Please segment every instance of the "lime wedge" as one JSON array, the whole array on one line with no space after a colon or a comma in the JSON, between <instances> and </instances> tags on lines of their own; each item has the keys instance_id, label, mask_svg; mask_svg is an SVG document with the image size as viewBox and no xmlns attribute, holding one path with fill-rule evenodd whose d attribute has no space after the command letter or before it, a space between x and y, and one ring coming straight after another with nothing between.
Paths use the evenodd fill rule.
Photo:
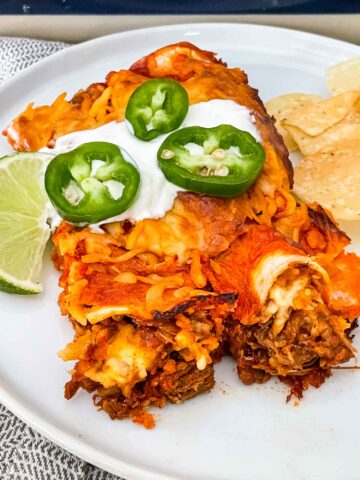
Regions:
<instances>
[{"instance_id":1,"label":"lime wedge","mask_svg":"<svg viewBox=\"0 0 360 480\"><path fill-rule=\"evenodd\" d=\"M0 158L0 290L10 293L27 294L39 293L43 290L39 279L42 265L42 256L51 231L47 223L49 203L44 187L44 173L47 165L52 156L42 153L19 153Z\"/></svg>"}]
</instances>

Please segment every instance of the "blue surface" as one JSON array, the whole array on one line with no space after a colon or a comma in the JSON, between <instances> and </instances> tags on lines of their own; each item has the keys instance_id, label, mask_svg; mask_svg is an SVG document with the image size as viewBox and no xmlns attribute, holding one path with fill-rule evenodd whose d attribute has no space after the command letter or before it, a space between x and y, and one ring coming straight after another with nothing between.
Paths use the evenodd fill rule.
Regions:
<instances>
[{"instance_id":1,"label":"blue surface","mask_svg":"<svg viewBox=\"0 0 360 480\"><path fill-rule=\"evenodd\" d=\"M245 13L270 13L274 14L289 13L360 13L360 0L86 0L0 0L0 14L133 14L166 14Z\"/></svg>"}]
</instances>

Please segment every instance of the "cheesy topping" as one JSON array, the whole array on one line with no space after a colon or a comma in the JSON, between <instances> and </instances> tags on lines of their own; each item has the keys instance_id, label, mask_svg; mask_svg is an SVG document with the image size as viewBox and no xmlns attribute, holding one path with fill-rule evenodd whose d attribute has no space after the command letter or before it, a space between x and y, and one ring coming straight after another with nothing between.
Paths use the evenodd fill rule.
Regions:
<instances>
[{"instance_id":1,"label":"cheesy topping","mask_svg":"<svg viewBox=\"0 0 360 480\"><path fill-rule=\"evenodd\" d=\"M147 373L151 368L158 354L157 348L149 348L141 343L141 338L133 326L125 324L121 326L115 337L111 339L111 343L108 344L106 352L106 359L102 362L101 366L97 365L87 370L86 376L91 379L102 384L106 388L117 386L121 387L125 395L129 392L134 384L147 378Z\"/></svg>"},{"instance_id":2,"label":"cheesy topping","mask_svg":"<svg viewBox=\"0 0 360 480\"><path fill-rule=\"evenodd\" d=\"M271 317L273 321L272 328L273 335L278 335L284 327L292 310L313 310L315 304L324 303L319 292L312 283L312 276L313 272L310 270L303 272L299 269L294 267L287 271L276 280L269 293L267 301L262 311L262 322L267 322Z\"/></svg>"}]
</instances>

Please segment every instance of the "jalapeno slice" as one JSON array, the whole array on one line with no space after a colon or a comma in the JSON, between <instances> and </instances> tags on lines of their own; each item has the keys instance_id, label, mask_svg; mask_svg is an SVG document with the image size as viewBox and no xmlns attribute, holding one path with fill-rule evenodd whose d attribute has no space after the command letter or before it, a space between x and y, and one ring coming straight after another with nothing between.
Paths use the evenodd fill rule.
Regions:
<instances>
[{"instance_id":1,"label":"jalapeno slice","mask_svg":"<svg viewBox=\"0 0 360 480\"><path fill-rule=\"evenodd\" d=\"M196 126L184 128L170 134L161 145L158 151L158 163L166 178L171 182L187 190L215 196L228 197L239 195L247 190L256 179L262 170L265 159L265 152L262 146L250 133L238 129L230 125L221 125L214 128L205 128Z\"/></svg>"},{"instance_id":2,"label":"jalapeno slice","mask_svg":"<svg viewBox=\"0 0 360 480\"><path fill-rule=\"evenodd\" d=\"M71 223L83 226L100 222L114 216L118 215L128 209L135 200L140 181L140 176L136 167L125 159L118 145L106 142L91 142L83 144L69 152L57 155L50 162L45 173L45 188L50 200L61 217Z\"/></svg>"},{"instance_id":3,"label":"jalapeno slice","mask_svg":"<svg viewBox=\"0 0 360 480\"><path fill-rule=\"evenodd\" d=\"M149 141L161 135L172 131L178 128L183 121L188 111L189 105L188 95L186 91L179 82L171 79L163 78L165 79L153 79L146 82L139 86L132 94L127 105L125 113L125 118L131 125L134 135L141 140Z\"/></svg>"}]
</instances>

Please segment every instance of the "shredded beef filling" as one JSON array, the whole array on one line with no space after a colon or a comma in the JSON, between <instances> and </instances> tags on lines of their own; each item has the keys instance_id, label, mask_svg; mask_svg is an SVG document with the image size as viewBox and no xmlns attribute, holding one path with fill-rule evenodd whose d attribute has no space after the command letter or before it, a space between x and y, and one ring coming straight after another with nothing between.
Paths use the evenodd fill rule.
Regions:
<instances>
[{"instance_id":1,"label":"shredded beef filling","mask_svg":"<svg viewBox=\"0 0 360 480\"><path fill-rule=\"evenodd\" d=\"M89 392L95 392L93 399L96 406L104 410L114 419L130 417L150 428L153 424L145 413L148 406L163 407L167 401L174 403L180 403L201 393L209 391L214 385L213 363L223 355L222 342L224 331L222 321L236 299L235 295L221 295L195 299L165 314L156 314L149 326L139 325L131 317L108 319L100 325L88 326L79 331L75 341L67 346L61 354L64 360L77 360L71 379L65 386L65 398L70 399L80 387Z\"/></svg>"},{"instance_id":2,"label":"shredded beef filling","mask_svg":"<svg viewBox=\"0 0 360 480\"><path fill-rule=\"evenodd\" d=\"M227 344L231 353L238 361L237 369L240 378L245 384L262 383L266 381L273 375L277 375L291 387L294 394L300 397L300 393L310 385L319 386L329 374L331 367L347 361L355 355L351 346L348 335L350 328L342 336L337 330L339 318L331 313L324 304L318 304L313 310L295 310L291 312L285 326L278 335L273 332L273 323L271 319L264 323L247 326L240 324L232 319L228 319L227 332Z\"/></svg>"},{"instance_id":3,"label":"shredded beef filling","mask_svg":"<svg viewBox=\"0 0 360 480\"><path fill-rule=\"evenodd\" d=\"M176 362L175 368L175 372L167 372L160 368L157 372L149 376L146 380L135 385L129 397L125 397L119 387L104 388L98 383L92 381L85 377L78 381L72 380L67 383L65 389L65 398L70 399L80 387L89 392L95 392L93 399L95 405L109 414L112 419L135 418L142 414L148 406L164 407L167 401L178 404L199 394L204 393L212 389L215 383L213 366L209 365L203 370L198 370L195 362L185 362L180 360Z\"/></svg>"}]
</instances>

